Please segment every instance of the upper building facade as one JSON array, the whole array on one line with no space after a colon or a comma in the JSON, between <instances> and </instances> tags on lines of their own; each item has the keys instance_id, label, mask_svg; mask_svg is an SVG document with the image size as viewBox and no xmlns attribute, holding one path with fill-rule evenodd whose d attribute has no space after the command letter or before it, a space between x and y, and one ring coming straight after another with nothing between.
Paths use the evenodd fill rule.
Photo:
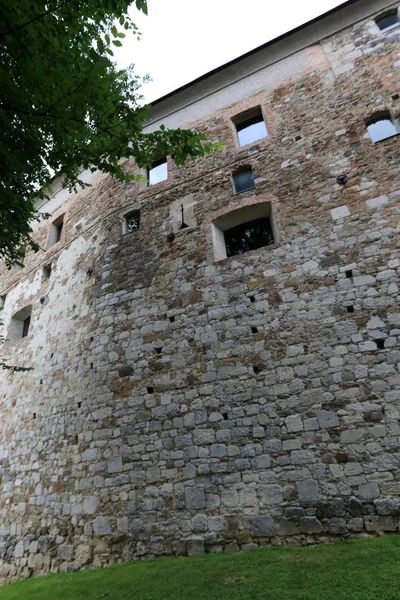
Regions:
<instances>
[{"instance_id":1,"label":"upper building facade","mask_svg":"<svg viewBox=\"0 0 400 600\"><path fill-rule=\"evenodd\" d=\"M72 195L60 189L40 209L52 215L34 227L42 251L28 256L24 268L0 272L3 333L9 340L1 350L10 363L33 368L24 373L0 371L1 575L3 581L54 571L157 555L229 551L269 544L310 542L358 533L396 531L400 514L400 390L399 232L400 33L398 4L385 0L356 0L214 71L154 103L147 129L185 127L204 132L210 141L223 141L226 149L177 167L161 155L147 174L148 181L123 184L99 173L86 176L92 185Z\"/></svg>"}]
</instances>

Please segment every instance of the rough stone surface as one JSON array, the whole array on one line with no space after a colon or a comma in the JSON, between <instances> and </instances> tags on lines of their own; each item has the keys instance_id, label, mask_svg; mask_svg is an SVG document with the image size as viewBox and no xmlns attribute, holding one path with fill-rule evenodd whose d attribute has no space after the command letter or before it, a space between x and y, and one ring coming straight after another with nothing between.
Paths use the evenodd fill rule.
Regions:
<instances>
[{"instance_id":1,"label":"rough stone surface","mask_svg":"<svg viewBox=\"0 0 400 600\"><path fill-rule=\"evenodd\" d=\"M195 127L211 139L224 141L225 149L179 167L168 161L168 180L149 187L142 182L120 183L98 173L90 176L92 185L72 195L62 191L43 208L53 216L34 225L34 236L43 250L26 258L24 269L0 270L0 296L6 296L1 334L8 335L16 312L32 305L30 335L1 347L9 363L34 367L25 373L0 371L1 582L68 569L149 557L237 551L271 543L308 543L353 535L398 531L400 511L400 404L399 215L400 189L397 136L372 144L364 121L376 111L399 112L400 69L393 67L400 53L399 36L380 33L371 16L294 52L275 65L255 64L254 74L213 92L207 79L194 89L191 105L174 111L174 97L153 107L153 119L170 127ZM257 211L261 202L272 216L276 243L232 257L220 257L225 246L222 228L234 210ZM269 137L239 148L232 119L261 105ZM238 195L232 191L232 171L247 165L253 168L255 187ZM123 235L124 214L140 209L140 229ZM52 221L64 215L62 240L51 244ZM52 262L51 279L43 279L43 267ZM181 204L189 226L181 231ZM335 178L346 173L348 182L341 186ZM363 2L347 5L348 14ZM135 165L127 163L126 168L137 174Z\"/></svg>"}]
</instances>

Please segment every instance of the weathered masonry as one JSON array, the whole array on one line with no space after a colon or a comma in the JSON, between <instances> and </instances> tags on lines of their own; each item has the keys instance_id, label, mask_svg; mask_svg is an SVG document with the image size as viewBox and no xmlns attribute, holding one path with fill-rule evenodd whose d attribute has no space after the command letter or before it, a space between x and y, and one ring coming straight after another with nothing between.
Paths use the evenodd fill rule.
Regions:
<instances>
[{"instance_id":1,"label":"weathered masonry","mask_svg":"<svg viewBox=\"0 0 400 600\"><path fill-rule=\"evenodd\" d=\"M53 216L38 225L35 235L44 250L28 258L23 269L0 273L4 331L9 340L3 350L11 363L33 367L26 373L1 372L0 458L1 462L1 576L3 581L59 570L160 555L231 551L269 544L298 544L363 533L398 531L400 514L400 329L399 288L400 33L398 4L385 0L356 0L226 65L154 103L149 127L192 127L225 144L225 150L178 168L160 155L148 173L149 183L121 184L100 173L92 177L92 186L73 196L60 190L42 209Z\"/></svg>"}]
</instances>

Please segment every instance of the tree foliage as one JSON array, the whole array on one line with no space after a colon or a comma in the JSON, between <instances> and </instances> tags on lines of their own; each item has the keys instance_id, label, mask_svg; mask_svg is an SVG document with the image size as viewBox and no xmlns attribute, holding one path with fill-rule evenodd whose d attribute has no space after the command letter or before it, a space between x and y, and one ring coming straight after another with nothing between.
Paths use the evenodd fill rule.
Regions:
<instances>
[{"instance_id":1,"label":"tree foliage","mask_svg":"<svg viewBox=\"0 0 400 600\"><path fill-rule=\"evenodd\" d=\"M45 197L52 173L64 173L64 184L72 189L76 184L82 169L99 169L123 180L128 180L121 163L121 157L133 157L140 167L148 166L157 155L169 155L180 165L189 157L201 156L211 148L202 135L186 130L161 130L147 135L142 132L142 124L147 116L146 109L139 106L138 80L132 69L120 70L113 61L113 47L119 47L127 32L137 34L137 29L128 14L129 0L3 0L0 7L0 255L10 264L21 259L27 248L36 248L30 237L32 221L35 217L35 199ZM137 10L147 11L147 0L135 0Z\"/></svg>"}]
</instances>

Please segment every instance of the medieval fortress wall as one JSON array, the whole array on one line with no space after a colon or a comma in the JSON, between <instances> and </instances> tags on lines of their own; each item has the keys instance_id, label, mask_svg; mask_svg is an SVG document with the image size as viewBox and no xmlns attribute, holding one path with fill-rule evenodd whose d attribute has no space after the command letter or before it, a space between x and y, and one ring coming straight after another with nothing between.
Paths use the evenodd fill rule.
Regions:
<instances>
[{"instance_id":1,"label":"medieval fortress wall","mask_svg":"<svg viewBox=\"0 0 400 600\"><path fill-rule=\"evenodd\" d=\"M379 112L395 121L400 114L400 26L381 31L373 18L396 3L362 1L345 7L301 32L302 47L244 78L241 61L191 87L155 105L154 114L169 126L190 126L205 132L210 140L223 140L226 149L178 168L168 162L168 180L149 187L142 183L122 184L97 173L90 188L51 203L52 216L34 228L43 250L28 257L24 268L0 272L0 293L5 299L2 318L9 341L2 350L11 363L33 367L25 373L0 372L1 581L56 571L160 555L231 551L269 544L299 544L364 533L398 531L400 514L400 347L399 270L400 138L396 135L373 144L364 121ZM224 228L261 212L273 221L274 244L224 259ZM237 115L260 106L269 136L240 148L236 131ZM235 194L231 174L244 165L253 169L255 188ZM140 210L140 228L124 234L124 217L133 210ZM346 14L347 25L325 38L322 32ZM236 69L241 78L218 90L217 81ZM22 327L30 313L29 333L22 338ZM321 40L306 43L317 26ZM181 230L181 204L189 227ZM337 176L346 174L349 181L337 184ZM261 62L259 52L245 61ZM260 55L274 53L274 43ZM182 98L199 97L184 106ZM280 46L292 44L290 35Z\"/></svg>"}]
</instances>

